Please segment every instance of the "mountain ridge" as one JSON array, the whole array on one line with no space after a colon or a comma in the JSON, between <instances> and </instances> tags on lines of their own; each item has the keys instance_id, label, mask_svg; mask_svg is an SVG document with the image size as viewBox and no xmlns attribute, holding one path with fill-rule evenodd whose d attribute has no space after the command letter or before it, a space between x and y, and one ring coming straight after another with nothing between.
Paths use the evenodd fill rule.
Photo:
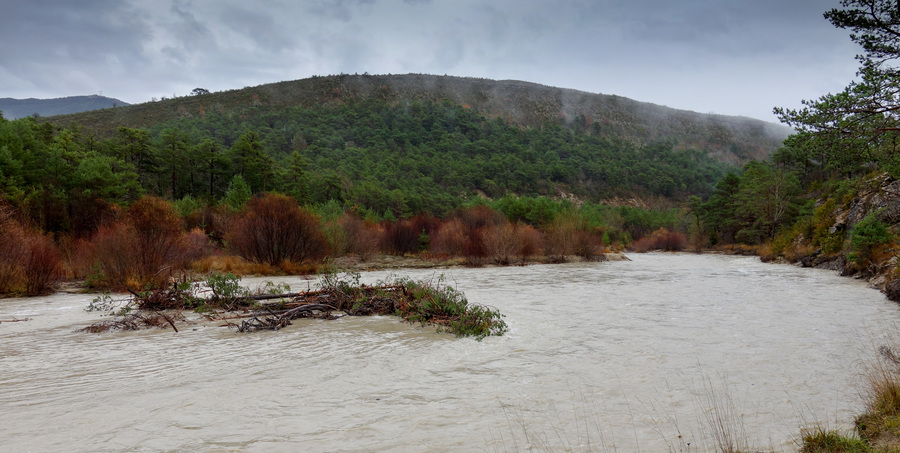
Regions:
<instances>
[{"instance_id":1,"label":"mountain ridge","mask_svg":"<svg viewBox=\"0 0 900 453\"><path fill-rule=\"evenodd\" d=\"M97 95L82 95L48 99L26 98L28 99L0 98L0 110L5 118L11 120L36 115L45 117L66 114L72 114L112 107L127 106L126 102L113 98Z\"/></svg>"},{"instance_id":2,"label":"mountain ridge","mask_svg":"<svg viewBox=\"0 0 900 453\"><path fill-rule=\"evenodd\" d=\"M542 85L533 82L419 74L387 75L357 75L341 74L270 83L253 87L188 96L53 117L55 123L77 123L103 134L112 134L118 126L145 128L177 118L241 110L241 114L251 115L260 110L272 111L284 106L336 105L373 98L394 104L419 100L456 103L520 127L539 127L547 122L564 124L593 134L617 136L641 145L674 140L677 149L699 149L722 161L737 164L766 158L780 146L791 130L785 126L751 118L693 112L617 96Z\"/></svg>"}]
</instances>

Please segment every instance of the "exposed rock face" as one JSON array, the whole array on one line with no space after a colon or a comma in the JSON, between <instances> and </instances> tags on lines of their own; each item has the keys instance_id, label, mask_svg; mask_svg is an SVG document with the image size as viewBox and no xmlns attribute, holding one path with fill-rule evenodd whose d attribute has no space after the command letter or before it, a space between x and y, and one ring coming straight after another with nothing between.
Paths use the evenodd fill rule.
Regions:
<instances>
[{"instance_id":1,"label":"exposed rock face","mask_svg":"<svg viewBox=\"0 0 900 453\"><path fill-rule=\"evenodd\" d=\"M834 216L835 220L829 230L830 234L841 234L845 240L849 239L854 227L870 213L875 213L879 220L889 225L894 234L900 233L900 181L882 173L865 182L864 186L849 203L842 207L837 207ZM849 259L845 251L838 254L826 255L819 249L800 258L797 263L802 266L833 270L844 276L865 279L875 287L880 289L891 300L900 302L900 278L894 277L899 260L896 256L862 265Z\"/></svg>"},{"instance_id":2,"label":"exposed rock face","mask_svg":"<svg viewBox=\"0 0 900 453\"><path fill-rule=\"evenodd\" d=\"M849 209L839 213L831 232L844 231L849 231L870 212L877 212L878 217L883 221L892 225L900 223L900 180L896 180L885 174L877 177L871 181L870 190L860 193L851 203Z\"/></svg>"}]
</instances>

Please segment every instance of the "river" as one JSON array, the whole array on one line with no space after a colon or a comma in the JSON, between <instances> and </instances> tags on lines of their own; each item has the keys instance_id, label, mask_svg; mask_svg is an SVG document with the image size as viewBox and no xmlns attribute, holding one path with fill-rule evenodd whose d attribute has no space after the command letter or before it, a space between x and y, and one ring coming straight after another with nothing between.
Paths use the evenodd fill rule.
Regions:
<instances>
[{"instance_id":1,"label":"river","mask_svg":"<svg viewBox=\"0 0 900 453\"><path fill-rule=\"evenodd\" d=\"M0 320L28 318L27 322L0 322L0 451L69 452L340 452L684 451L714 451L716 435L708 428L720 420L749 447L792 452L801 427L847 428L863 405L861 376L882 333L900 319L900 307L863 282L839 277L828 271L762 263L752 257L680 254L633 254L630 261L497 268L368 272L361 277L367 283L393 276L446 280L465 293L470 302L493 306L504 314L510 332L480 342L401 322L396 317L342 318L334 321L300 320L282 331L241 334L210 322L172 329L88 334L76 330L100 319L98 313L83 311L94 295L59 294L41 298L0 300ZM271 279L301 291L316 282L295 277L244 280L251 287Z\"/></svg>"}]
</instances>

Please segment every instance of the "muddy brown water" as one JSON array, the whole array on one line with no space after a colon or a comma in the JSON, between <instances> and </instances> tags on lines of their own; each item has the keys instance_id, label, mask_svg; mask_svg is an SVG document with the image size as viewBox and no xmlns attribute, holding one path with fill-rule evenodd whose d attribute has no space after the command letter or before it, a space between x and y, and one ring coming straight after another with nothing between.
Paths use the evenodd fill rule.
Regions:
<instances>
[{"instance_id":1,"label":"muddy brown water","mask_svg":"<svg viewBox=\"0 0 900 453\"><path fill-rule=\"evenodd\" d=\"M801 427L847 428L862 404L859 375L883 332L900 320L900 307L863 283L825 271L761 263L756 258L689 254L630 254L632 261L476 269L422 270L363 273L363 281L374 282L392 275L436 280L441 274L473 302L493 306L505 314L510 333L479 342L404 323L393 317L345 318L333 321L302 320L281 331L243 334L208 323L172 330L86 334L76 330L101 318L83 310L94 296L63 294L42 298L0 300L0 321L28 317L30 322L0 323L0 452L74 452L307 452L632 451L714 451L716 437L708 428L716 413L742 441L755 448L791 451ZM245 280L251 287L272 279L300 290L316 282L295 278Z\"/></svg>"}]
</instances>

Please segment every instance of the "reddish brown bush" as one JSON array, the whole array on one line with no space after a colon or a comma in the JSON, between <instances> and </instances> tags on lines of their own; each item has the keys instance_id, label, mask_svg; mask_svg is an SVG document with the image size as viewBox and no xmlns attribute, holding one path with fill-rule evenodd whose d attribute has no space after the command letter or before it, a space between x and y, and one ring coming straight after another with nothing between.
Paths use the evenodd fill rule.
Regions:
<instances>
[{"instance_id":1,"label":"reddish brown bush","mask_svg":"<svg viewBox=\"0 0 900 453\"><path fill-rule=\"evenodd\" d=\"M402 219L394 222L383 222L382 225L384 232L382 249L386 253L397 255L417 252L419 249L422 231L417 229L415 224L411 220Z\"/></svg>"},{"instance_id":2,"label":"reddish brown bush","mask_svg":"<svg viewBox=\"0 0 900 453\"><path fill-rule=\"evenodd\" d=\"M429 249L434 254L439 255L462 256L467 239L466 228L460 220L455 219L444 223L431 235Z\"/></svg>"},{"instance_id":3,"label":"reddish brown bush","mask_svg":"<svg viewBox=\"0 0 900 453\"><path fill-rule=\"evenodd\" d=\"M544 252L550 262L565 262L568 255L574 255L574 245L576 241L575 237L577 232L574 228L568 228L552 225L544 231Z\"/></svg>"},{"instance_id":4,"label":"reddish brown bush","mask_svg":"<svg viewBox=\"0 0 900 453\"><path fill-rule=\"evenodd\" d=\"M136 248L132 250L137 254L137 261L136 276L141 284L158 284L168 280L168 275L163 271L170 270L181 262L179 246L181 242L182 230L182 221L172 205L167 201L154 197L147 196L140 199L130 206L126 219L133 230Z\"/></svg>"},{"instance_id":5,"label":"reddish brown bush","mask_svg":"<svg viewBox=\"0 0 900 453\"><path fill-rule=\"evenodd\" d=\"M214 207L206 206L201 209L199 215L199 224L210 239L217 244L221 244L230 224L233 214L229 207Z\"/></svg>"},{"instance_id":6,"label":"reddish brown bush","mask_svg":"<svg viewBox=\"0 0 900 453\"><path fill-rule=\"evenodd\" d=\"M27 252L23 265L25 273L25 295L32 296L46 294L52 291L53 287L60 279L62 275L61 271L62 257L58 248L50 236L38 234L31 234L27 241Z\"/></svg>"},{"instance_id":7,"label":"reddish brown bush","mask_svg":"<svg viewBox=\"0 0 900 453\"><path fill-rule=\"evenodd\" d=\"M569 214L563 214L558 216L545 228L544 237L544 251L549 261L554 262L562 262L566 261L568 256L575 255L580 255L579 251L586 252L588 244L584 243L587 238L583 232L587 228L583 221L575 215Z\"/></svg>"},{"instance_id":8,"label":"reddish brown bush","mask_svg":"<svg viewBox=\"0 0 900 453\"><path fill-rule=\"evenodd\" d=\"M542 252L542 238L540 232L530 225L519 225L520 248L518 252L523 262L529 257L537 255Z\"/></svg>"},{"instance_id":9,"label":"reddish brown bush","mask_svg":"<svg viewBox=\"0 0 900 453\"><path fill-rule=\"evenodd\" d=\"M95 254L93 248L93 242L84 238L74 239L70 236L65 236L60 239L59 244L67 268L69 273L67 277L77 279L82 279L92 272L95 261Z\"/></svg>"},{"instance_id":10,"label":"reddish brown bush","mask_svg":"<svg viewBox=\"0 0 900 453\"><path fill-rule=\"evenodd\" d=\"M603 255L603 248L602 233L599 231L589 231L584 229L575 231L573 247L574 254L586 260L592 261Z\"/></svg>"},{"instance_id":11,"label":"reddish brown bush","mask_svg":"<svg viewBox=\"0 0 900 453\"><path fill-rule=\"evenodd\" d=\"M225 237L228 246L243 257L251 261L276 266L285 260L299 263L307 260L316 261L321 260L326 254L326 241L319 221L311 214L300 208L295 199L284 195L268 194L261 197L251 199L237 218L232 223Z\"/></svg>"},{"instance_id":12,"label":"reddish brown bush","mask_svg":"<svg viewBox=\"0 0 900 453\"><path fill-rule=\"evenodd\" d=\"M341 229L342 229L346 244L347 251L352 252L355 247L355 244L360 233L365 227L365 222L356 214L348 212L344 212L338 219L337 222ZM340 253L341 251L332 250L332 253Z\"/></svg>"},{"instance_id":13,"label":"reddish brown bush","mask_svg":"<svg viewBox=\"0 0 900 453\"><path fill-rule=\"evenodd\" d=\"M379 249L382 239L383 234L379 226L368 223L359 218L356 214L344 213L338 220L347 242L347 252L355 254L364 262L370 260Z\"/></svg>"},{"instance_id":14,"label":"reddish brown bush","mask_svg":"<svg viewBox=\"0 0 900 453\"><path fill-rule=\"evenodd\" d=\"M111 224L118 220L122 214L121 209L118 205L110 203L101 199L88 199L74 198L69 210L71 219L71 234L77 238L87 238L91 236L102 226Z\"/></svg>"},{"instance_id":15,"label":"reddish brown bush","mask_svg":"<svg viewBox=\"0 0 900 453\"><path fill-rule=\"evenodd\" d=\"M22 264L28 254L27 240L24 229L16 222L8 217L0 217L0 293L8 293L21 291L25 278Z\"/></svg>"},{"instance_id":16,"label":"reddish brown bush","mask_svg":"<svg viewBox=\"0 0 900 453\"><path fill-rule=\"evenodd\" d=\"M195 228L183 236L179 246L179 250L178 257L181 259L177 266L182 269L186 269L190 268L193 262L212 256L218 252L217 248L203 230L199 228Z\"/></svg>"},{"instance_id":17,"label":"reddish brown bush","mask_svg":"<svg viewBox=\"0 0 900 453\"><path fill-rule=\"evenodd\" d=\"M676 251L680 251L685 249L687 245L687 239L684 234L668 230L664 228L660 228L649 235L633 242L630 247L633 251L641 253L653 250Z\"/></svg>"},{"instance_id":18,"label":"reddish brown bush","mask_svg":"<svg viewBox=\"0 0 900 453\"><path fill-rule=\"evenodd\" d=\"M474 231L489 226L498 225L508 221L502 213L484 205L477 206L466 208L457 211L454 217L461 221L468 231Z\"/></svg>"},{"instance_id":19,"label":"reddish brown bush","mask_svg":"<svg viewBox=\"0 0 900 453\"><path fill-rule=\"evenodd\" d=\"M437 218L429 214L419 214L410 219L411 224L416 231L420 232L420 236L423 233L429 237L434 234L441 225L441 221Z\"/></svg>"},{"instance_id":20,"label":"reddish brown bush","mask_svg":"<svg viewBox=\"0 0 900 453\"><path fill-rule=\"evenodd\" d=\"M463 248L463 254L466 264L470 266L480 266L484 264L484 261L487 255L483 239L484 228L468 232Z\"/></svg>"},{"instance_id":21,"label":"reddish brown bush","mask_svg":"<svg viewBox=\"0 0 900 453\"><path fill-rule=\"evenodd\" d=\"M89 278L88 285L104 286L115 289L122 289L130 285L137 285L136 273L139 263L137 247L137 238L133 228L125 223L117 223L112 225L102 227L96 232L89 245L81 250L93 253L93 261L102 275Z\"/></svg>"},{"instance_id":22,"label":"reddish brown bush","mask_svg":"<svg viewBox=\"0 0 900 453\"><path fill-rule=\"evenodd\" d=\"M21 293L27 296L47 294L62 277L62 256L57 246L51 237L35 231L29 231L13 218L11 209L0 206L0 293Z\"/></svg>"},{"instance_id":23,"label":"reddish brown bush","mask_svg":"<svg viewBox=\"0 0 900 453\"><path fill-rule=\"evenodd\" d=\"M517 225L506 222L501 224L485 227L482 231L482 241L486 256L493 260L496 264L507 265L511 263L514 257L518 255L522 246Z\"/></svg>"}]
</instances>

